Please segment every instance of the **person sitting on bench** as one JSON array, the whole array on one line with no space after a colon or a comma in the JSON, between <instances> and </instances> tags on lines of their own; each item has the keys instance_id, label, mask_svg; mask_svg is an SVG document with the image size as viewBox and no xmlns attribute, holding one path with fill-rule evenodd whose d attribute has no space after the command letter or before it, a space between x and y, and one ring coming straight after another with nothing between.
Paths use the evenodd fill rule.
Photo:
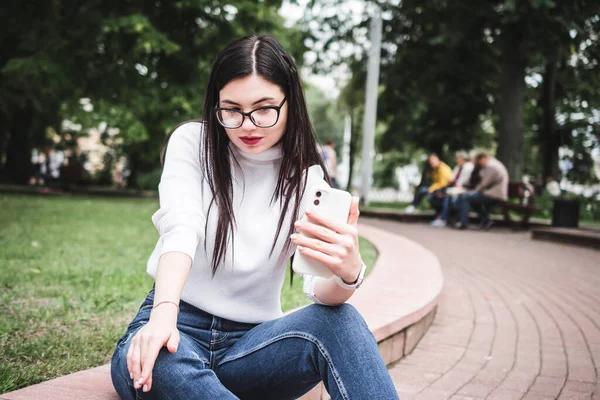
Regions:
<instances>
[{"instance_id":1,"label":"person sitting on bench","mask_svg":"<svg viewBox=\"0 0 600 400\"><path fill-rule=\"evenodd\" d=\"M431 227L444 227L446 226L451 209L455 207L461 194L476 187L480 180L479 173L479 168L474 166L475 157L472 162L468 157L467 153L459 150L456 154L456 161L457 165L453 171L453 179L446 189L446 194L443 200L443 205L442 210L438 218L431 222Z\"/></svg>"},{"instance_id":2,"label":"person sitting on bench","mask_svg":"<svg viewBox=\"0 0 600 400\"><path fill-rule=\"evenodd\" d=\"M431 207L435 210L437 215L441 212L442 208L444 194L444 190L452 180L452 170L447 164L440 160L436 153L431 153L428 158L428 170L433 181L432 185L426 186L419 186L416 191L413 202L405 210L405 214L414 214L422 201L425 196L430 203Z\"/></svg>"},{"instance_id":3,"label":"person sitting on bench","mask_svg":"<svg viewBox=\"0 0 600 400\"><path fill-rule=\"evenodd\" d=\"M482 229L489 229L493 223L489 215L489 207L495 204L499 201L506 201L508 198L508 186L509 178L508 173L505 167L500 161L486 153L483 152L476 155L476 163L480 169L481 182L476 187L473 192L468 192L461 195L457 203L457 208L459 211L460 221L456 226L457 229L467 229L469 224L468 217L470 209L472 204L477 204L481 206L480 211Z\"/></svg>"}]
</instances>

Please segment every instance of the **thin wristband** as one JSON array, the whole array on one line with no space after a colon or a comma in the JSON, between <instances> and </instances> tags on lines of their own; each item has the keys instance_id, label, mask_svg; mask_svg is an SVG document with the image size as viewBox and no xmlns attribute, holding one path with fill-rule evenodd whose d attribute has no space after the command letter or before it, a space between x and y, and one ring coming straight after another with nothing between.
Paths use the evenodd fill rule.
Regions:
<instances>
[{"instance_id":1,"label":"thin wristband","mask_svg":"<svg viewBox=\"0 0 600 400\"><path fill-rule=\"evenodd\" d=\"M175 306L177 309L177 314L179 314L179 306L176 302L168 300L166 300L158 303L153 306L151 311L152 311L159 306L163 304L168 303L175 305Z\"/></svg>"}]
</instances>

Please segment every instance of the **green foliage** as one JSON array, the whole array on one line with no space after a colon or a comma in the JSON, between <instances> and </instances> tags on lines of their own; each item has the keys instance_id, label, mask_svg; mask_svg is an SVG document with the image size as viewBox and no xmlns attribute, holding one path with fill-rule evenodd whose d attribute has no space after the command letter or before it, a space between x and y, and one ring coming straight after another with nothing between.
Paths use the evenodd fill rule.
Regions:
<instances>
[{"instance_id":1,"label":"green foliage","mask_svg":"<svg viewBox=\"0 0 600 400\"><path fill-rule=\"evenodd\" d=\"M304 87L307 105L310 117L312 123L320 143L324 143L329 139L333 139L340 151L343 138L344 120L344 116L343 111L338 108L333 101L329 100L321 90L314 86L305 82Z\"/></svg>"},{"instance_id":2,"label":"green foliage","mask_svg":"<svg viewBox=\"0 0 600 400\"><path fill-rule=\"evenodd\" d=\"M593 138L588 134L580 132L572 138L571 151L570 155L562 159L570 161L572 167L567 173L566 178L574 182L578 182L584 184L595 184L599 182L598 178L595 171L595 164L590 151L590 148L594 147ZM597 142L595 145L598 146Z\"/></svg>"},{"instance_id":3,"label":"green foliage","mask_svg":"<svg viewBox=\"0 0 600 400\"><path fill-rule=\"evenodd\" d=\"M137 185L140 189L145 190L157 190L161 175L162 171L162 168L156 168L150 172L146 173L139 173L137 180Z\"/></svg>"},{"instance_id":4,"label":"green foliage","mask_svg":"<svg viewBox=\"0 0 600 400\"><path fill-rule=\"evenodd\" d=\"M174 54L182 49L180 45L168 39L167 35L157 30L145 15L134 14L126 16L118 16L105 20L101 35L105 35L104 37L100 36L100 41L108 41L110 35L115 35L120 38L126 35L137 36L134 47L134 54L138 57L148 54L163 52L168 55Z\"/></svg>"},{"instance_id":5,"label":"green foliage","mask_svg":"<svg viewBox=\"0 0 600 400\"><path fill-rule=\"evenodd\" d=\"M283 18L277 14L282 0L255 2L235 0L222 4L209 0L148 2L139 0L129 1L78 2L74 1L48 2L37 1L26 3L10 0L0 9L0 38L3 44L3 58L0 63L0 144L14 129L28 134L27 140L18 143L20 158L41 142L46 127L52 126L60 135L62 118L81 124L84 131L105 122L107 130L118 127L119 133L109 145L118 153L129 157L133 181L139 174L150 173L158 164L158 155L164 136L174 125L187 119L201 117L203 90L215 56L233 39L250 34L268 33L276 35L301 65L304 50L304 34L297 28L285 28ZM35 117L17 119L16 112L23 109ZM79 101L82 97L90 100L84 111ZM16 169L19 163L8 160L7 169Z\"/></svg>"},{"instance_id":6,"label":"green foliage","mask_svg":"<svg viewBox=\"0 0 600 400\"><path fill-rule=\"evenodd\" d=\"M525 88L521 76L541 74L548 61L557 58L561 64L561 75L556 88L556 110L549 111L555 115L562 145L570 145L573 132L565 115L584 113L585 128L597 137L597 118L592 118L594 110L600 109L598 98L600 94L600 52L597 38L600 31L600 3L588 0L565 2L542 0L479 2L470 0L450 1L407 1L378 1L384 19L380 82L382 87L379 103L378 117L388 127L377 147L380 152L404 149L409 143L425 150L446 154L458 149L485 148L494 150L499 142L509 167L518 176L523 172L541 174L541 162L549 151L558 152L558 146L543 147L551 138L542 133L540 100L543 84L528 89L523 98L519 92ZM305 25L317 28L313 41L323 46L315 65L316 70L326 71L330 64L348 62L353 75L350 87L358 89L355 96L348 96L352 91L345 92L355 107L362 102L367 52L369 44L365 39L370 13L364 12L362 20L357 22L348 17L341 0L312 0L314 13L306 15ZM355 50L344 60L334 48L343 48L353 44ZM524 110L525 119L519 114ZM324 11L334 9L336 13Z\"/></svg>"},{"instance_id":7,"label":"green foliage","mask_svg":"<svg viewBox=\"0 0 600 400\"><path fill-rule=\"evenodd\" d=\"M580 201L580 221L585 222L600 222L600 201L596 199L592 196L588 197L574 194L569 194L565 196L561 196L561 198L566 198ZM552 217L553 201L554 197L546 193L535 198L535 205L538 210L533 216L551 221Z\"/></svg>"},{"instance_id":8,"label":"green foliage","mask_svg":"<svg viewBox=\"0 0 600 400\"><path fill-rule=\"evenodd\" d=\"M395 173L396 168L402 167L415 161L415 154L410 147L404 147L402 151L394 150L383 153L377 156L374 165L374 186L380 188L386 188L391 187L398 190L398 184Z\"/></svg>"},{"instance_id":9,"label":"green foliage","mask_svg":"<svg viewBox=\"0 0 600 400\"><path fill-rule=\"evenodd\" d=\"M92 179L93 185L104 186L109 186L113 184L112 173L116 159L112 151L108 151L103 157L103 163L104 167L95 173Z\"/></svg>"}]
</instances>

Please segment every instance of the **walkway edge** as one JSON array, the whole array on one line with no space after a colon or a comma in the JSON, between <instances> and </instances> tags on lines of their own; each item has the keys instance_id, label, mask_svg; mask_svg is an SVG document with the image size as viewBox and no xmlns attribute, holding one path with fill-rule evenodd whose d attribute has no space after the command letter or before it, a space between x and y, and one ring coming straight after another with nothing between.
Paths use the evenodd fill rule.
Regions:
<instances>
[{"instance_id":1,"label":"walkway edge","mask_svg":"<svg viewBox=\"0 0 600 400\"><path fill-rule=\"evenodd\" d=\"M532 230L531 235L532 239L537 240L541 240L564 244L565 245L573 245L590 248L596 250L600 250L600 232L596 231L577 228L536 228Z\"/></svg>"}]
</instances>

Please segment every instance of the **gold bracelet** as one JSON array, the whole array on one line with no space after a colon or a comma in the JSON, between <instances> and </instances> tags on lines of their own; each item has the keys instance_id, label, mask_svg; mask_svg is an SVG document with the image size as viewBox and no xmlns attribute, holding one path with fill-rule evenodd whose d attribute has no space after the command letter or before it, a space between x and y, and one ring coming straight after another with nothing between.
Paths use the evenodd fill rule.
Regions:
<instances>
[{"instance_id":1,"label":"gold bracelet","mask_svg":"<svg viewBox=\"0 0 600 400\"><path fill-rule=\"evenodd\" d=\"M177 314L179 314L179 306L176 302L168 300L164 300L166 301L162 301L154 305L151 311L152 311L159 306L166 303L170 303L174 305L177 309Z\"/></svg>"}]
</instances>

